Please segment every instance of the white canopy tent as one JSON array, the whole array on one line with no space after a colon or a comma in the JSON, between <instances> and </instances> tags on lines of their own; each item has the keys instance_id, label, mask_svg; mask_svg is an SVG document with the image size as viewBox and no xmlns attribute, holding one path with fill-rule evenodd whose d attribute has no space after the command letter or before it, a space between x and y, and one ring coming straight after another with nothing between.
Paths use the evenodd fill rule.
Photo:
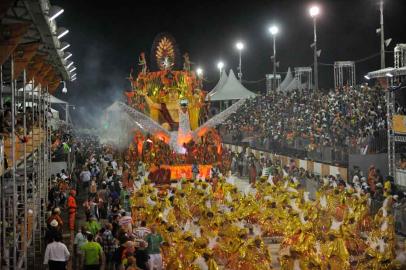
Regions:
<instances>
[{"instance_id":1,"label":"white canopy tent","mask_svg":"<svg viewBox=\"0 0 406 270\"><path fill-rule=\"evenodd\" d=\"M55 97L56 96L50 95L50 103L53 104L68 104L68 102L67 102Z\"/></svg>"},{"instance_id":2,"label":"white canopy tent","mask_svg":"<svg viewBox=\"0 0 406 270\"><path fill-rule=\"evenodd\" d=\"M254 97L257 95L256 94L250 91L243 86L236 77L233 71L231 69L228 76L228 77L226 81L223 86L214 93L210 98L211 101L218 101L237 100L247 98Z\"/></svg>"},{"instance_id":3,"label":"white canopy tent","mask_svg":"<svg viewBox=\"0 0 406 270\"><path fill-rule=\"evenodd\" d=\"M223 87L226 82L228 77L225 70L223 70L221 74L220 78L215 87L207 94L206 99L207 100L211 99L211 98L217 91Z\"/></svg>"},{"instance_id":4,"label":"white canopy tent","mask_svg":"<svg viewBox=\"0 0 406 270\"><path fill-rule=\"evenodd\" d=\"M293 78L287 87L284 88L283 91L287 92L295 90L302 89L306 88L305 84L300 83L298 79L299 78Z\"/></svg>"},{"instance_id":5,"label":"white canopy tent","mask_svg":"<svg viewBox=\"0 0 406 270\"><path fill-rule=\"evenodd\" d=\"M294 78L293 77L290 67L289 67L286 75L284 79L280 85L278 89L278 91L285 91L286 89L290 84Z\"/></svg>"}]
</instances>

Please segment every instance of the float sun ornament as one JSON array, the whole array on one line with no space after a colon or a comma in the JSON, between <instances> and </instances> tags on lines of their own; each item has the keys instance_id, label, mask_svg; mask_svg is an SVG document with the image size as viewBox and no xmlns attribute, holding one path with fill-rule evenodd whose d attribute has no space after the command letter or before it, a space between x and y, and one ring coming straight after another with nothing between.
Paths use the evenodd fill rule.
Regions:
<instances>
[{"instance_id":1,"label":"float sun ornament","mask_svg":"<svg viewBox=\"0 0 406 270\"><path fill-rule=\"evenodd\" d=\"M156 49L156 55L155 53L156 61L161 71L162 70L170 70L173 68L175 60L175 50L174 45L170 39L168 37L164 36L159 42Z\"/></svg>"}]
</instances>

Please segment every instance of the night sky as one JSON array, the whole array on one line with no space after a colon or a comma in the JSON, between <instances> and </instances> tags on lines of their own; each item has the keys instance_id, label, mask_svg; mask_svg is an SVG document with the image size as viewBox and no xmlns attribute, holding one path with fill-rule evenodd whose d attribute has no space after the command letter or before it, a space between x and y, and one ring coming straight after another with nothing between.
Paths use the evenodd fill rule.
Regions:
<instances>
[{"instance_id":1,"label":"night sky","mask_svg":"<svg viewBox=\"0 0 406 270\"><path fill-rule=\"evenodd\" d=\"M71 32L62 39L70 43L71 47L67 50L73 53L72 59L77 67L78 79L68 85L68 94L64 95L58 90L57 96L77 106L73 116L74 123L83 126L91 126L106 107L116 100L122 98L122 92L130 87L127 78L131 68L138 72L138 56L143 50L149 56L154 36L161 32L170 32L175 38L182 54L188 52L192 62L204 69L207 82L204 89L210 90L218 78L217 61L221 58L226 64L227 71L230 67L236 72L238 55L234 45L237 40L244 41L246 48L243 53L243 73L244 79L252 82L245 84L248 89L262 92L265 88L264 75L272 72L272 64L270 58L272 51L272 38L267 29L273 22L279 26L280 32L277 38L277 59L280 63L280 71L285 72L288 67L312 65L313 55L310 45L313 41L313 27L312 20L308 14L308 8L313 2L295 0L239 1L123 1L105 1L51 0L52 4L63 7L66 11L57 20L58 25L68 28ZM318 62L330 64L338 60L358 60L380 52L379 36L375 31L379 26L379 7L376 0L319 0L322 12L318 19L318 47L323 50ZM386 51L392 51L396 43L406 43L406 18L406 0L385 0L385 37L394 39ZM356 65L358 81L362 80L363 75L371 70L379 69L380 60L378 56ZM320 87L326 89L333 87L333 68L329 66L319 66ZM388 53L386 57L387 66L393 66L393 53Z\"/></svg>"}]
</instances>

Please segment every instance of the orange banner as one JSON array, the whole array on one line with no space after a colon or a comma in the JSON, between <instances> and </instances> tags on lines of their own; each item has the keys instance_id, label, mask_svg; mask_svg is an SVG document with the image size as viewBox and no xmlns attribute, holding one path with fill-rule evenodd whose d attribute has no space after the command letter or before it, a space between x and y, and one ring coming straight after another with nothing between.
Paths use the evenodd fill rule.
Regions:
<instances>
[{"instance_id":1,"label":"orange banner","mask_svg":"<svg viewBox=\"0 0 406 270\"><path fill-rule=\"evenodd\" d=\"M395 133L399 133L406 134L406 116L404 115L394 115L393 118L393 129Z\"/></svg>"},{"instance_id":2,"label":"orange banner","mask_svg":"<svg viewBox=\"0 0 406 270\"><path fill-rule=\"evenodd\" d=\"M165 169L169 169L171 172L171 180L176 180L180 179L184 176L188 179L192 179L193 174L192 171L192 165L178 165L174 166L168 165L161 165L160 167ZM210 171L212 167L212 165L199 165L199 174L206 179L208 179L210 175Z\"/></svg>"}]
</instances>

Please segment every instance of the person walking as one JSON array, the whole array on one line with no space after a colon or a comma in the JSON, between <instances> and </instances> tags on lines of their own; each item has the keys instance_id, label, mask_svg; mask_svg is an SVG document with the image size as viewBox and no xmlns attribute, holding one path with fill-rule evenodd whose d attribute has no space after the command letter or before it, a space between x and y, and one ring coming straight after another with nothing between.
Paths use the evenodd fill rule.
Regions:
<instances>
[{"instance_id":1,"label":"person walking","mask_svg":"<svg viewBox=\"0 0 406 270\"><path fill-rule=\"evenodd\" d=\"M83 260L84 270L100 270L102 265L103 265L105 260L104 257L104 253L102 248L100 244L94 241L94 237L93 234L89 233L88 235L87 233L87 238L88 242L82 245L81 249L83 252Z\"/></svg>"},{"instance_id":2,"label":"person walking","mask_svg":"<svg viewBox=\"0 0 406 270\"><path fill-rule=\"evenodd\" d=\"M61 242L62 240L62 235L58 234L56 234L54 238L54 241L48 244L45 251L44 260L44 265L48 265L49 269L50 270L61 270L66 269L66 265L68 260L70 256L70 254L65 244Z\"/></svg>"},{"instance_id":3,"label":"person walking","mask_svg":"<svg viewBox=\"0 0 406 270\"><path fill-rule=\"evenodd\" d=\"M75 254L74 260L75 258L74 263L75 269L80 269L80 265L83 259L83 252L81 249L82 246L86 243L87 243L86 230L85 226L81 226L78 231L74 239L74 256Z\"/></svg>"},{"instance_id":4,"label":"person walking","mask_svg":"<svg viewBox=\"0 0 406 270\"><path fill-rule=\"evenodd\" d=\"M86 222L85 226L86 228L93 236L97 234L101 228L101 226L99 222L97 220L95 216L91 216L88 222Z\"/></svg>"},{"instance_id":5,"label":"person walking","mask_svg":"<svg viewBox=\"0 0 406 270\"><path fill-rule=\"evenodd\" d=\"M162 236L157 232L157 226L155 223L151 228L151 232L150 234L146 236L146 242L148 243L147 252L149 256L148 267L149 270L161 270L163 269L163 265L160 247L163 240Z\"/></svg>"},{"instance_id":6,"label":"person walking","mask_svg":"<svg viewBox=\"0 0 406 270\"><path fill-rule=\"evenodd\" d=\"M82 172L80 174L80 179L83 185L83 187L86 194L88 191L89 185L91 178L91 174L88 167L86 166L84 166Z\"/></svg>"},{"instance_id":7,"label":"person walking","mask_svg":"<svg viewBox=\"0 0 406 270\"><path fill-rule=\"evenodd\" d=\"M102 244L106 259L106 269L112 269L113 257L114 253L116 249L116 241L114 237L113 238L112 229L113 227L111 223L107 223L105 227L105 231L103 233L101 237L102 239Z\"/></svg>"},{"instance_id":8,"label":"person walking","mask_svg":"<svg viewBox=\"0 0 406 270\"><path fill-rule=\"evenodd\" d=\"M147 247L146 236L150 234L151 233L150 229L146 227L146 220L142 220L140 226L134 230L135 240L138 246L135 253L136 262L137 266L141 269L146 270L148 269L147 265L149 258L149 256L146 249Z\"/></svg>"}]
</instances>

